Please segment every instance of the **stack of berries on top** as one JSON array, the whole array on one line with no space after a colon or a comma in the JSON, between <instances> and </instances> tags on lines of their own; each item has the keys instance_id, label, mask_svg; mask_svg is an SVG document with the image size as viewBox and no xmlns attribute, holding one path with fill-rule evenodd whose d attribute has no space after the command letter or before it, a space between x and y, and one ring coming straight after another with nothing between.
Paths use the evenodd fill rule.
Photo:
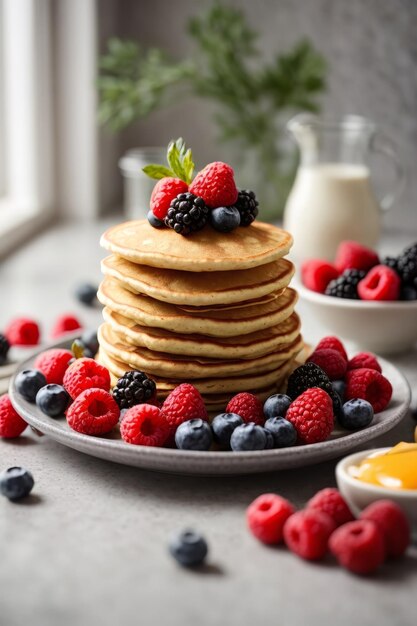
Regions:
<instances>
[{"instance_id":1,"label":"stack of berries on top","mask_svg":"<svg viewBox=\"0 0 417 626\"><path fill-rule=\"evenodd\" d=\"M356 574L363 575L374 573L388 558L398 558L404 555L410 543L410 527L408 519L401 508L394 502L387 499L375 501L363 510L358 519L355 519L348 505L338 490L334 488L325 488L314 495L303 510L296 511L294 506L286 499L273 493L264 494L255 499L247 509L246 518L249 529L257 539L266 544L275 545L284 542L289 549L301 558L311 561L317 561L323 559L329 551L343 567Z\"/></svg>"},{"instance_id":2,"label":"stack of berries on top","mask_svg":"<svg viewBox=\"0 0 417 626\"><path fill-rule=\"evenodd\" d=\"M186 148L184 141L180 139L170 142L167 153L168 166L152 164L142 169L150 177L158 180L151 195L148 221L155 228L169 227L179 234L188 235L201 230L209 223L215 230L226 233L230 232L239 226L249 226L255 219L258 213L258 203L254 193L249 190L238 190L235 183L233 170L228 164L218 161L209 164L194 177L194 165L191 150Z\"/></svg>"},{"instance_id":3,"label":"stack of berries on top","mask_svg":"<svg viewBox=\"0 0 417 626\"><path fill-rule=\"evenodd\" d=\"M321 259L312 259L304 262L301 269L302 281L305 286L313 291L334 297L375 301L394 301L399 300L410 301L417 300L417 243L410 245L398 257L387 257L381 260L376 252L353 241L343 241L338 248L335 260L333 264Z\"/></svg>"}]
</instances>

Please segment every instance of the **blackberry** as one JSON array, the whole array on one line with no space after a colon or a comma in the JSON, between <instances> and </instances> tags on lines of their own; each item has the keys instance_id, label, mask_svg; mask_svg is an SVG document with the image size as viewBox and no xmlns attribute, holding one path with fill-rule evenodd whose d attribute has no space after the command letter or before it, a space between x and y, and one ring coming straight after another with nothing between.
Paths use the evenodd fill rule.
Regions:
<instances>
[{"instance_id":1,"label":"blackberry","mask_svg":"<svg viewBox=\"0 0 417 626\"><path fill-rule=\"evenodd\" d=\"M171 228L177 233L183 235L188 235L193 232L201 230L207 224L209 213L209 209L202 198L188 192L178 195L172 200L166 216L164 220L166 225Z\"/></svg>"},{"instance_id":2,"label":"blackberry","mask_svg":"<svg viewBox=\"0 0 417 626\"><path fill-rule=\"evenodd\" d=\"M397 272L398 272L398 257L390 257L388 256L382 260L381 264L386 266L392 269Z\"/></svg>"},{"instance_id":3,"label":"blackberry","mask_svg":"<svg viewBox=\"0 0 417 626\"><path fill-rule=\"evenodd\" d=\"M398 258L398 268L397 270L401 278L404 283L411 283L417 276L417 243L415 243L404 250L404 251Z\"/></svg>"},{"instance_id":4,"label":"blackberry","mask_svg":"<svg viewBox=\"0 0 417 626\"><path fill-rule=\"evenodd\" d=\"M311 362L309 362L296 368L288 378L287 391L288 396L294 400L306 390L313 387L319 387L329 394L332 400L334 413L337 418L341 415L342 407L341 401L339 395L334 389L332 384L326 373L318 366Z\"/></svg>"},{"instance_id":5,"label":"blackberry","mask_svg":"<svg viewBox=\"0 0 417 626\"><path fill-rule=\"evenodd\" d=\"M156 385L154 381L148 378L146 374L139 370L133 370L125 373L123 377L119 378L116 385L113 389L112 394L120 409L126 409L134 406L138 404L145 403L151 399L155 394L156 390Z\"/></svg>"},{"instance_id":6,"label":"blackberry","mask_svg":"<svg viewBox=\"0 0 417 626\"><path fill-rule=\"evenodd\" d=\"M237 199L234 206L238 209L240 216L240 226L248 226L254 221L258 214L258 202L256 199L255 193L250 190L244 189L239 191Z\"/></svg>"},{"instance_id":7,"label":"blackberry","mask_svg":"<svg viewBox=\"0 0 417 626\"><path fill-rule=\"evenodd\" d=\"M6 361L7 357L10 347L9 341L7 339L4 335L0 333L0 365L2 364Z\"/></svg>"},{"instance_id":8,"label":"blackberry","mask_svg":"<svg viewBox=\"0 0 417 626\"><path fill-rule=\"evenodd\" d=\"M353 269L348 269L343 272L343 274L329 283L326 289L325 294L330 296L348 299L359 299L357 288L358 283L365 277L366 273L365 271Z\"/></svg>"}]
</instances>

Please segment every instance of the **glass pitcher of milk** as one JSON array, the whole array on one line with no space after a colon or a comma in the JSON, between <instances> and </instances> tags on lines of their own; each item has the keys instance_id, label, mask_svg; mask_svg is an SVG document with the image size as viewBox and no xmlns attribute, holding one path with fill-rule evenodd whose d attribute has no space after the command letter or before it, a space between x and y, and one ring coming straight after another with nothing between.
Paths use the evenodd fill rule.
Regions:
<instances>
[{"instance_id":1,"label":"glass pitcher of milk","mask_svg":"<svg viewBox=\"0 0 417 626\"><path fill-rule=\"evenodd\" d=\"M292 255L297 262L309 258L321 258L333 261L338 244L343 240L355 240L372 248L377 244L380 234L381 223L380 214L392 206L403 183L404 176L402 168L390 141L378 132L373 122L360 116L349 115L336 122L321 120L314 115L300 114L289 121L287 128L299 146L300 154L300 163L293 187L288 197L284 214L284 226L294 237ZM395 172L396 185L394 190L378 201L372 186L368 161L372 152L377 152L391 159Z\"/></svg>"}]
</instances>

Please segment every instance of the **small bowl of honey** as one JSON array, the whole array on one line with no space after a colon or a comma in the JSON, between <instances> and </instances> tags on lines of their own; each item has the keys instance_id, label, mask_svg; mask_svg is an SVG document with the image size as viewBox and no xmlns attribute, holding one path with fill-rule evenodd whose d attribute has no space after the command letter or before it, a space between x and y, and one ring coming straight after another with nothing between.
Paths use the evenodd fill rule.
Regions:
<instances>
[{"instance_id":1,"label":"small bowl of honey","mask_svg":"<svg viewBox=\"0 0 417 626\"><path fill-rule=\"evenodd\" d=\"M336 466L336 478L339 489L351 508L354 514L359 515L361 511L374 501L382 499L389 499L395 502L405 511L415 534L417 530L417 443L408 443L402 442L393 447L361 451L350 455L342 459Z\"/></svg>"}]
</instances>

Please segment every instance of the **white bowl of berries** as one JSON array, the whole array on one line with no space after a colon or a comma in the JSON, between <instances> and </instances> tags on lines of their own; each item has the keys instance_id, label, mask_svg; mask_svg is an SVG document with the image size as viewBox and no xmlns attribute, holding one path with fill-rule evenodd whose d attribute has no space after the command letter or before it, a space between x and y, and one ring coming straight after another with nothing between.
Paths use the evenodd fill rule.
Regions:
<instances>
[{"instance_id":1,"label":"white bowl of berries","mask_svg":"<svg viewBox=\"0 0 417 626\"><path fill-rule=\"evenodd\" d=\"M303 263L301 270L301 281L297 286L300 297L314 317L330 332L353 343L361 349L384 354L402 352L412 350L417 340L417 243L410 246L398 257L389 257L380 261L377 253L355 242L345 241L340 244L334 264L318 259L312 259Z\"/></svg>"}]
</instances>

